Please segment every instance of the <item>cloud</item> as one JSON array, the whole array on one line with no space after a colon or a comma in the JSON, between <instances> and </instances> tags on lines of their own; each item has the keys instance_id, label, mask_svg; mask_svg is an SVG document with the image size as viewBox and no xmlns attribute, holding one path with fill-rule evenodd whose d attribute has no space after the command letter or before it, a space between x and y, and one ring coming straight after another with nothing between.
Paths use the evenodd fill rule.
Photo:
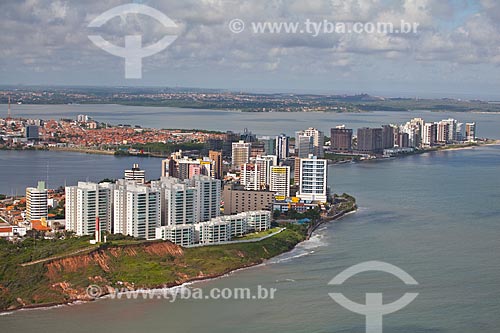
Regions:
<instances>
[{"instance_id":1,"label":"cloud","mask_svg":"<svg viewBox=\"0 0 500 333\"><path fill-rule=\"evenodd\" d=\"M397 1L375 0L191 0L153 0L141 2L161 10L176 22L178 38L168 49L146 60L145 70L159 76L173 72L218 71L229 78L235 73L253 75L257 73L295 75L320 73L324 75L331 73L339 77L349 76L376 65L384 66L387 73L412 64L417 68L430 64L432 69L440 64L497 66L500 62L500 3L493 0L481 0L475 8L456 1L428 0L407 0ZM97 31L113 43L123 44L123 36L127 34L144 34L144 44L154 43L167 32L160 24L141 15L116 18L98 30L87 29L88 23L102 12L127 2L120 0L21 0L2 0L0 7L3 17L0 23L0 46L0 70L11 74L35 71L43 73L59 72L84 73L90 72L109 73L115 79L123 75L123 61L95 47L86 36ZM418 34L324 34L314 37L309 34L255 34L250 31L250 22L303 22L307 19L319 22L326 20L333 22L391 22L397 26L402 20L420 23ZM240 18L246 22L247 30L240 34L230 33L227 23L234 18Z\"/></svg>"}]
</instances>

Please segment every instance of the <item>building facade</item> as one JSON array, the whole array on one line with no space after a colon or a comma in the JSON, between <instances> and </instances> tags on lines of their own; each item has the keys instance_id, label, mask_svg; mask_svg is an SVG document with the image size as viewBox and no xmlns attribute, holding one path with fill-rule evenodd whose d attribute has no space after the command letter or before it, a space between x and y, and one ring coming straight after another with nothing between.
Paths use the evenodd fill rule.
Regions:
<instances>
[{"instance_id":1,"label":"building facade","mask_svg":"<svg viewBox=\"0 0 500 333\"><path fill-rule=\"evenodd\" d=\"M249 162L250 157L251 153L251 143L249 143L242 141L238 141L240 142L233 142L232 145L232 167L235 169L239 170L244 164Z\"/></svg>"},{"instance_id":2,"label":"building facade","mask_svg":"<svg viewBox=\"0 0 500 333\"><path fill-rule=\"evenodd\" d=\"M470 123L466 123L465 132L466 137L467 141L471 141L472 142L476 141L476 123L474 122Z\"/></svg>"},{"instance_id":3,"label":"building facade","mask_svg":"<svg viewBox=\"0 0 500 333\"><path fill-rule=\"evenodd\" d=\"M331 130L330 150L336 152L347 152L352 151L352 145L353 129L346 129L345 126L333 128Z\"/></svg>"},{"instance_id":4,"label":"building facade","mask_svg":"<svg viewBox=\"0 0 500 333\"><path fill-rule=\"evenodd\" d=\"M196 188L196 222L202 222L207 221L220 215L221 192L222 193L220 180L211 178L210 176L198 175L193 177L188 181L185 182L190 186Z\"/></svg>"},{"instance_id":5,"label":"building facade","mask_svg":"<svg viewBox=\"0 0 500 333\"><path fill-rule=\"evenodd\" d=\"M287 159L289 156L289 142L290 138L285 134L280 134L280 135L276 137L276 146L275 153L280 161L283 160Z\"/></svg>"},{"instance_id":6,"label":"building facade","mask_svg":"<svg viewBox=\"0 0 500 333\"><path fill-rule=\"evenodd\" d=\"M357 150L360 152L377 154L382 152L383 148L383 132L382 128L370 128L364 127L366 128L359 128L357 132Z\"/></svg>"},{"instance_id":7,"label":"building facade","mask_svg":"<svg viewBox=\"0 0 500 333\"><path fill-rule=\"evenodd\" d=\"M140 184L144 184L145 182L145 171L140 169L138 164L133 164L133 166L130 170L125 170L124 175L124 179L128 181L132 181L137 183Z\"/></svg>"},{"instance_id":8,"label":"building facade","mask_svg":"<svg viewBox=\"0 0 500 333\"><path fill-rule=\"evenodd\" d=\"M328 172L327 165L327 160L319 159L311 154L309 157L300 160L300 182L299 191L297 195L301 200L308 201L312 201L327 202L327 176Z\"/></svg>"},{"instance_id":9,"label":"building facade","mask_svg":"<svg viewBox=\"0 0 500 333\"><path fill-rule=\"evenodd\" d=\"M224 215L231 215L243 212L257 210L271 210L274 198L274 193L266 190L252 191L246 191L243 187L232 184L228 184L224 186L223 193L224 211Z\"/></svg>"},{"instance_id":10,"label":"building facade","mask_svg":"<svg viewBox=\"0 0 500 333\"><path fill-rule=\"evenodd\" d=\"M161 222L161 195L159 190L129 181L119 180L115 186L113 200L114 205L113 220L113 233L127 235L143 239L156 239L156 228L160 226Z\"/></svg>"},{"instance_id":11,"label":"building facade","mask_svg":"<svg viewBox=\"0 0 500 333\"><path fill-rule=\"evenodd\" d=\"M291 179L290 170L290 166L272 166L270 173L270 191L275 193L276 198L285 198L290 196L290 177Z\"/></svg>"},{"instance_id":12,"label":"building facade","mask_svg":"<svg viewBox=\"0 0 500 333\"><path fill-rule=\"evenodd\" d=\"M223 165L222 152L220 151L211 151L213 150L209 151L209 159L214 162L214 168L212 177L216 179L223 179Z\"/></svg>"},{"instance_id":13,"label":"building facade","mask_svg":"<svg viewBox=\"0 0 500 333\"><path fill-rule=\"evenodd\" d=\"M79 236L95 234L96 230L112 232L113 214L113 196L114 184L110 183L103 183L99 184L90 182L80 182L75 186L68 186L65 188L66 208L66 230L73 231Z\"/></svg>"},{"instance_id":14,"label":"building facade","mask_svg":"<svg viewBox=\"0 0 500 333\"><path fill-rule=\"evenodd\" d=\"M45 186L45 182L39 180L37 188L31 187L26 188L26 219L29 223L30 221L35 220L47 219L48 215L48 192Z\"/></svg>"}]
</instances>

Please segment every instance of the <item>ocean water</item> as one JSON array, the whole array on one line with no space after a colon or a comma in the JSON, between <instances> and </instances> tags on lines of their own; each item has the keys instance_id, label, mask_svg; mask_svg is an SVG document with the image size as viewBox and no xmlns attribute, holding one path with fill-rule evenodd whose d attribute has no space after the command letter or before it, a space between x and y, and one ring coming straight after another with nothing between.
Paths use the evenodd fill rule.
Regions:
<instances>
[{"instance_id":1,"label":"ocean water","mask_svg":"<svg viewBox=\"0 0 500 333\"><path fill-rule=\"evenodd\" d=\"M113 300L105 299L89 303L46 309L19 311L0 317L2 332L85 332L92 331L123 332L271 332L365 332L364 316L349 312L330 299L328 292L340 292L354 301L362 303L367 292L383 292L385 304L398 299L406 292L419 292L417 299L407 307L384 318L384 332L421 332L444 333L499 332L500 317L500 145L464 150L439 152L386 161L331 166L330 181L336 193L349 192L357 197L360 209L336 222L323 226L312 238L291 251L256 267L239 271L222 278L193 284L187 288L250 288L254 290L259 286L278 289L273 300L178 300L172 303L162 299ZM420 285L409 287L393 276L378 272L363 273L350 279L342 286L329 286L328 282L345 268L370 260L380 260L399 266L415 278Z\"/></svg>"}]
</instances>

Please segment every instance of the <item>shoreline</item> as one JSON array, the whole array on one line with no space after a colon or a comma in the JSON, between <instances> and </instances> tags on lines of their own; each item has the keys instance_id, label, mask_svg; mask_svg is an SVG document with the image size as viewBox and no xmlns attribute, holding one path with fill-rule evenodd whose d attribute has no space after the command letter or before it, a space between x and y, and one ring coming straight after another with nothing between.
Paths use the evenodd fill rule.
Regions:
<instances>
[{"instance_id":1,"label":"shoreline","mask_svg":"<svg viewBox=\"0 0 500 333\"><path fill-rule=\"evenodd\" d=\"M339 212L329 219L322 218L314 227L309 235L309 229L306 233L304 240L300 241L293 245L293 247L274 256L254 263L249 264L233 269L226 270L222 272L201 277L195 277L187 279L183 281L170 283L149 288L142 288L154 291L171 289L202 282L206 282L226 277L237 272L263 265L267 262L284 254L292 252L299 245L309 240L318 227L325 224L337 221L348 215L356 213L357 209L357 205L355 209L346 211ZM107 292L93 299L76 299L65 302L55 302L40 304L29 305L11 309L0 310L0 316L5 315L13 314L19 311L42 310L55 308L89 303L110 298L111 293ZM137 292L141 290L141 289L119 292L124 294Z\"/></svg>"},{"instance_id":2,"label":"shoreline","mask_svg":"<svg viewBox=\"0 0 500 333\"><path fill-rule=\"evenodd\" d=\"M420 150L416 150L410 153L404 153L386 157L376 157L368 159L354 159L342 160L338 161L325 157L329 165L338 165L354 163L374 162L381 161L386 161L394 159L404 158L410 156L428 154L428 153L446 151L451 151L468 150L478 148L484 146L496 146L500 145L500 140L494 139L488 139L488 142L478 142L473 144L469 144L444 146L432 148L428 148ZM356 154L351 156L357 156Z\"/></svg>"},{"instance_id":3,"label":"shoreline","mask_svg":"<svg viewBox=\"0 0 500 333\"><path fill-rule=\"evenodd\" d=\"M208 104L202 105L195 105L183 103L175 105L159 102L145 103L139 102L135 103L126 101L101 101L91 102L81 101L73 103L72 102L40 103L22 103L21 105L30 107L61 106L117 106L130 107L153 108L157 108L188 109L206 111L229 112L267 113L313 113L317 112L346 114L344 113L362 113L385 112L405 112L409 113L416 112L449 113L465 114L469 113L474 114L500 114L500 111L479 111L473 107L466 110L443 109L427 108L417 108L403 107L395 109L393 106L377 107L369 109L360 109L356 102L352 102L353 106L359 108L345 111L336 109L328 110L290 110L292 111L276 110L262 111L261 108L249 107L232 108L226 107L212 107ZM0 105L7 105L7 103L0 103ZM427 100L433 100L431 97Z\"/></svg>"},{"instance_id":4,"label":"shoreline","mask_svg":"<svg viewBox=\"0 0 500 333\"><path fill-rule=\"evenodd\" d=\"M12 149L0 149L6 151L45 151L70 152L84 154L90 154L110 156L123 157L165 158L167 156L158 156L154 154L139 154L115 155L115 151L82 148L60 147L46 147L44 148ZM439 151L451 151L476 148L475 147L500 145L500 139L488 139L488 142L479 142L475 144L465 144L462 146L452 146L448 147L446 146L416 150L415 152L399 154L389 158L400 158L413 155L424 154ZM345 164L353 162L355 163L360 162L390 159L387 157L377 157L372 159L354 160L355 159L347 160L335 161L332 159L324 158L328 160L328 164Z\"/></svg>"}]
</instances>

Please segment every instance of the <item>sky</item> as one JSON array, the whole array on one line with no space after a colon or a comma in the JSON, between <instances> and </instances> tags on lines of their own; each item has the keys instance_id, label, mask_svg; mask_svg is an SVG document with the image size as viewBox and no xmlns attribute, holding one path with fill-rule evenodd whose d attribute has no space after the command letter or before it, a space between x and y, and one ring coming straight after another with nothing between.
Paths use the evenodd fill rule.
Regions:
<instances>
[{"instance_id":1,"label":"sky","mask_svg":"<svg viewBox=\"0 0 500 333\"><path fill-rule=\"evenodd\" d=\"M368 93L382 96L449 97L500 100L500 1L492 0L196 0L85 0L0 0L0 85L79 85L102 86L150 86L220 88L235 91L274 92L298 92L336 94ZM417 30L410 33L333 33L323 30L317 35L303 31L295 33L257 33L252 26L259 22L290 23L298 22L302 31L307 20L316 24L327 22L346 25L387 22L399 27L401 21L418 24ZM175 41L165 49L142 60L142 77L138 79L125 78L124 58L107 53L89 39L88 35L100 35L112 44L123 46L127 35L141 35L143 46L153 45L167 35L176 36ZM149 6L163 13L175 23L175 27L167 27L155 18L140 14L123 14L110 19L99 27L89 27L90 22L109 9L131 3ZM244 31L236 33L231 30L235 18L244 23Z\"/></svg>"}]
</instances>

